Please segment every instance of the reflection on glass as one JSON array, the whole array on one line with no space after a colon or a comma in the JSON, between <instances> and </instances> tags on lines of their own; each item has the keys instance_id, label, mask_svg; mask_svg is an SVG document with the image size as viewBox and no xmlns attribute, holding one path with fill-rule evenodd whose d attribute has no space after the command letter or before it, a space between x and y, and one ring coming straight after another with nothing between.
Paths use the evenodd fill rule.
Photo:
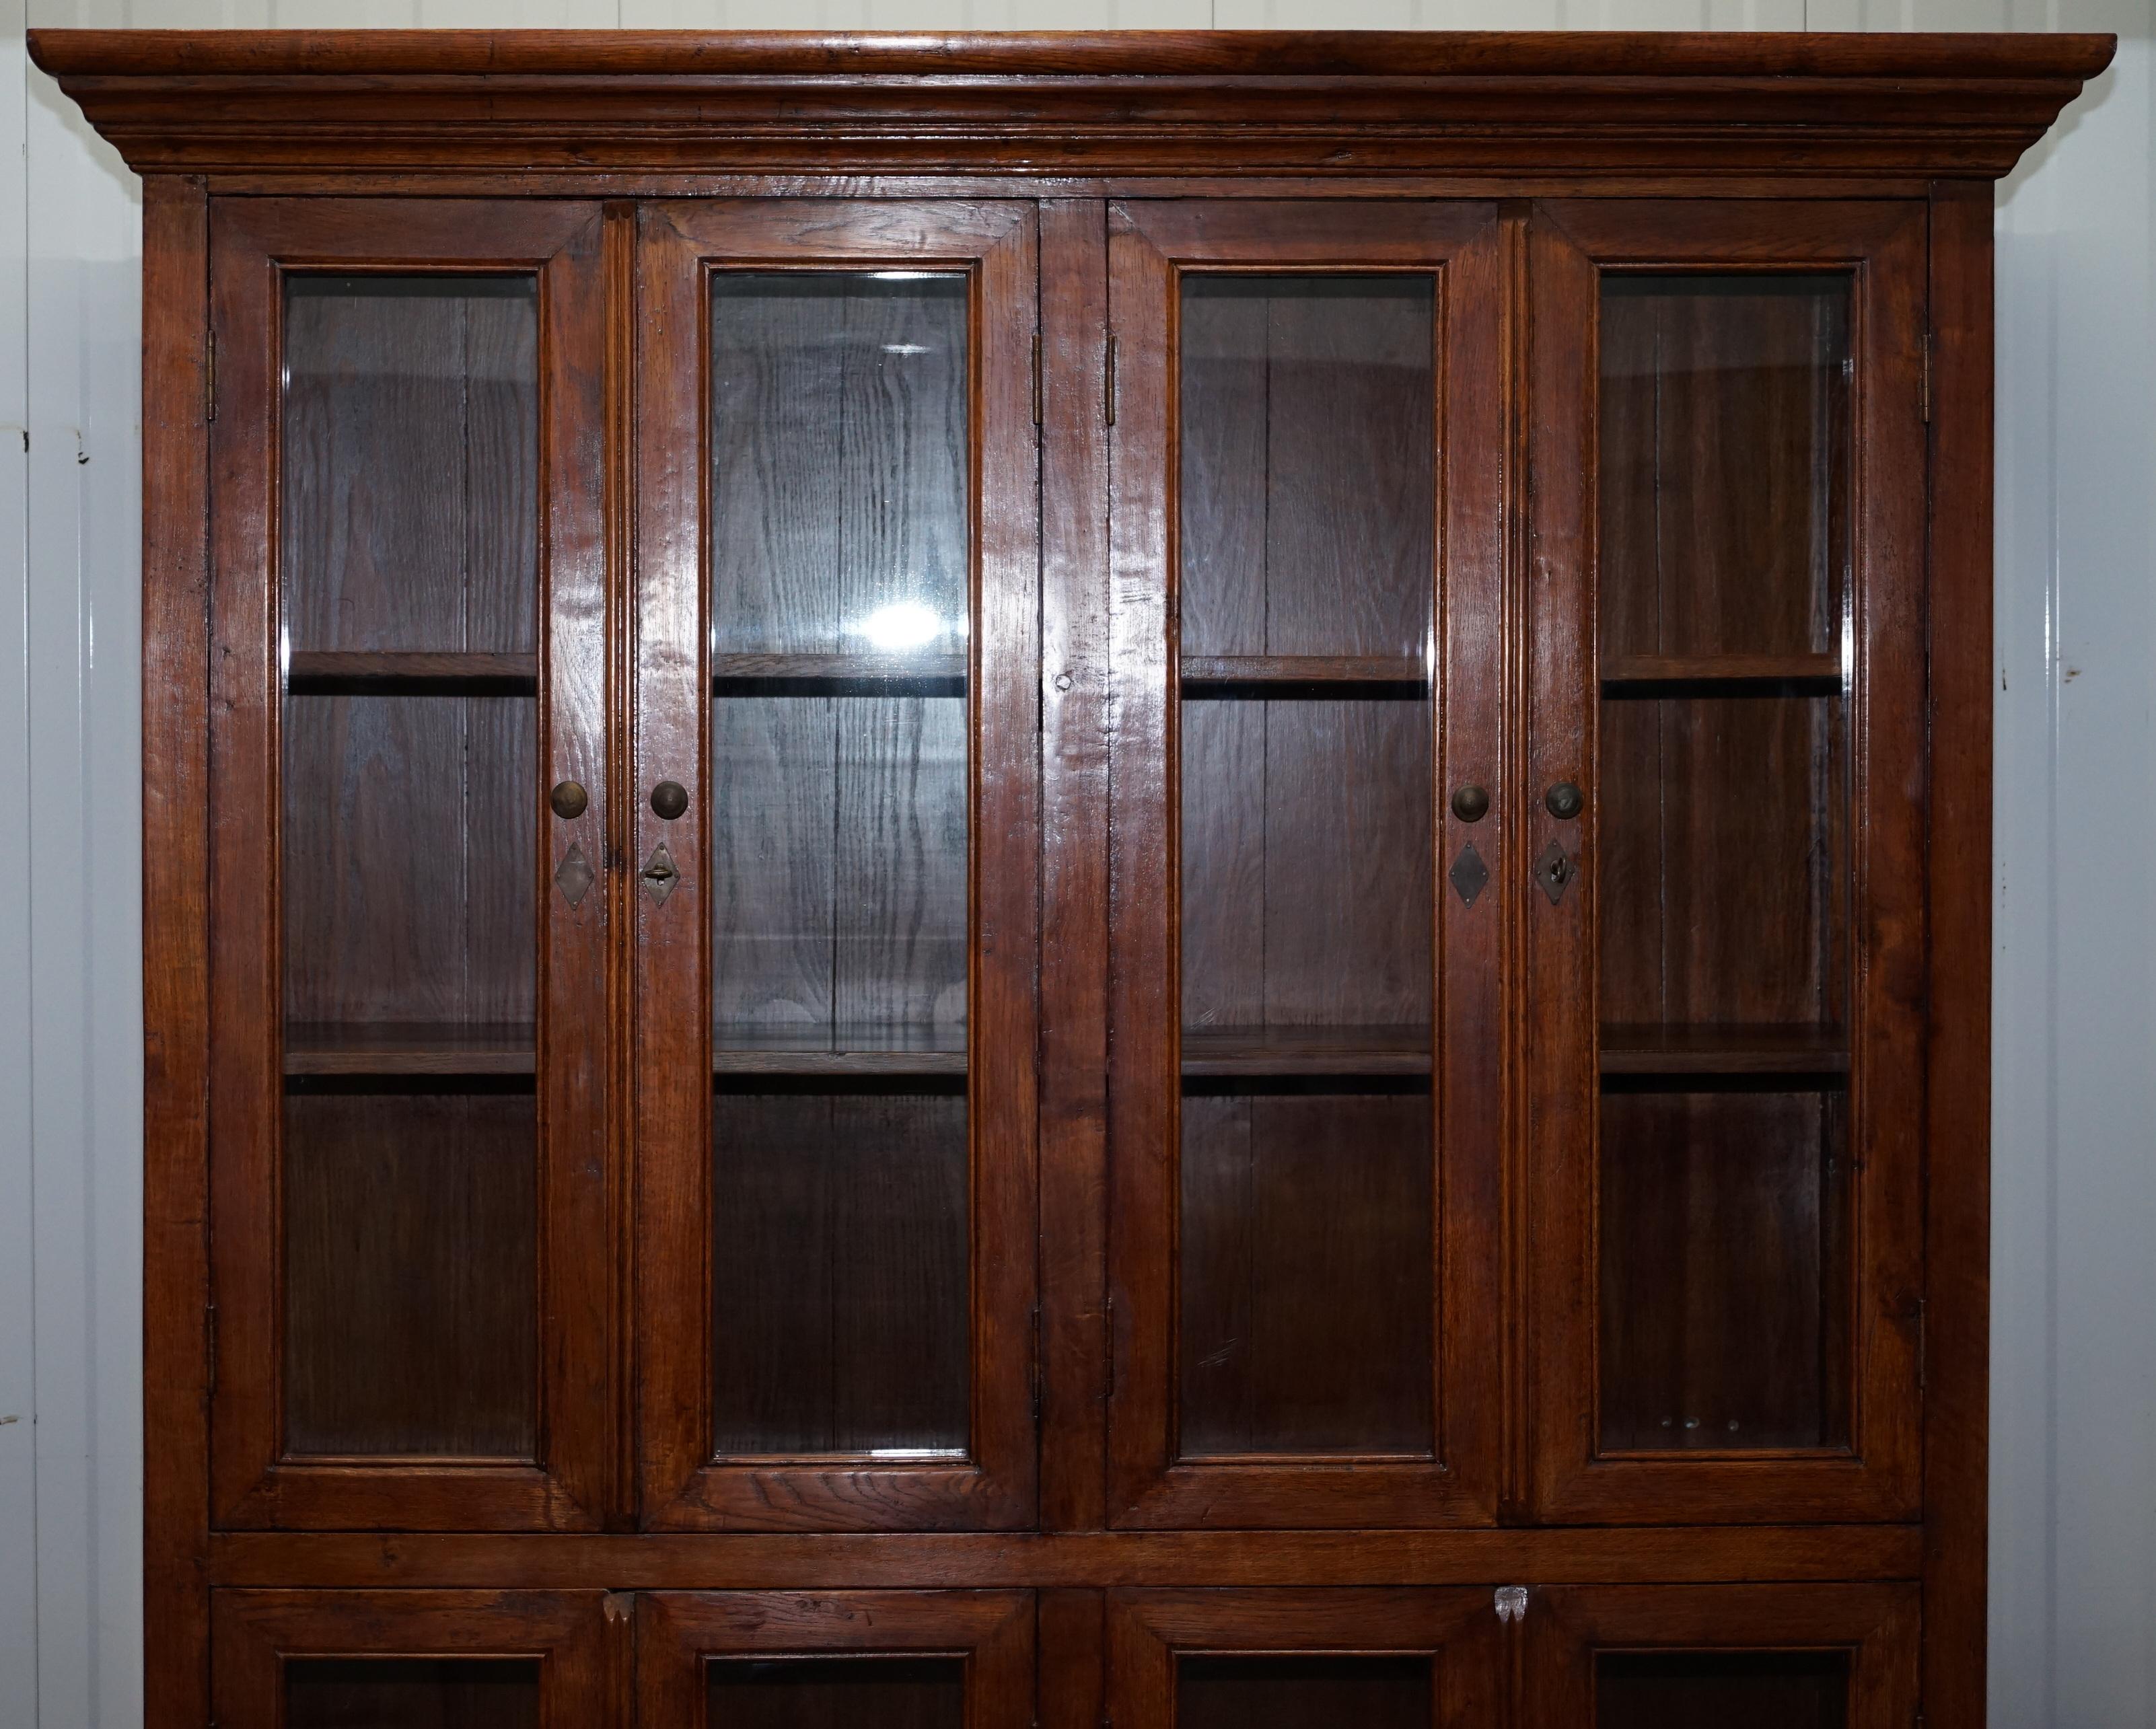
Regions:
<instances>
[{"instance_id":1,"label":"reflection on glass","mask_svg":"<svg viewBox=\"0 0 2156 1729\"><path fill-rule=\"evenodd\" d=\"M531 1459L537 1444L535 1049L538 584L537 300L531 276L293 276L285 285L278 558L287 677L281 721L285 1069L284 1429L290 1453Z\"/></svg>"},{"instance_id":2,"label":"reflection on glass","mask_svg":"<svg viewBox=\"0 0 2156 1729\"><path fill-rule=\"evenodd\" d=\"M1180 292L1178 551L1182 1062L1178 1286L1179 1450L1183 1457L1266 1454L1429 1454L1432 1444L1431 716L1427 675L1434 605L1435 295L1429 277L1188 276Z\"/></svg>"},{"instance_id":3,"label":"reflection on glass","mask_svg":"<svg viewBox=\"0 0 2156 1729\"><path fill-rule=\"evenodd\" d=\"M969 815L968 662L971 584L968 284L963 274L886 273L724 274L712 279L710 607L714 658L711 897L713 947L713 1456L963 1455L968 1442L969 1267L967 1078Z\"/></svg>"},{"instance_id":4,"label":"reflection on glass","mask_svg":"<svg viewBox=\"0 0 2156 1729\"><path fill-rule=\"evenodd\" d=\"M1599 919L1604 1090L1600 1151L1600 1443L1604 1450L1833 1448L1846 1444L1849 1417L1847 1065L1850 746L1845 675L1850 592L1850 325L1846 275L1612 277L1602 294L1600 344Z\"/></svg>"}]
</instances>

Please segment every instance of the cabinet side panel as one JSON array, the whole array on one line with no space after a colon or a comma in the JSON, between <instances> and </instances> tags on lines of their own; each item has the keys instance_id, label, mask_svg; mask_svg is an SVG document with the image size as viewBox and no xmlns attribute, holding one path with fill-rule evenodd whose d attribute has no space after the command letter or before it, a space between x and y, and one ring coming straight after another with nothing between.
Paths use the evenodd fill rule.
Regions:
<instances>
[{"instance_id":1,"label":"cabinet side panel","mask_svg":"<svg viewBox=\"0 0 2156 1729\"><path fill-rule=\"evenodd\" d=\"M1986 182L1942 182L1933 187L1930 238L1931 366L1929 990L1926 1225L1925 1547L1922 1690L1932 1729L1977 1729L1985 1721L1986 1574L1989 1321L1990 926L1993 395L1993 190Z\"/></svg>"},{"instance_id":2,"label":"cabinet side panel","mask_svg":"<svg viewBox=\"0 0 2156 1729\"><path fill-rule=\"evenodd\" d=\"M145 1455L146 1723L149 1729L182 1729L206 1720L208 1706L207 1595L199 1573L207 1542L207 1245L204 1230L208 1085L207 854L207 448L204 428L208 204L200 180L151 176L144 182L143 482L143 879L145 1062L145 1432L159 1438Z\"/></svg>"}]
</instances>

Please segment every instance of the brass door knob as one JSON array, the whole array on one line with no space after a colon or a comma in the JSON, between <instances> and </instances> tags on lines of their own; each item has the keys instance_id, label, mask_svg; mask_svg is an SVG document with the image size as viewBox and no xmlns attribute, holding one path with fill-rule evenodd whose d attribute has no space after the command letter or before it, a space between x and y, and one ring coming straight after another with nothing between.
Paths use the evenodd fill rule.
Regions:
<instances>
[{"instance_id":1,"label":"brass door knob","mask_svg":"<svg viewBox=\"0 0 2156 1729\"><path fill-rule=\"evenodd\" d=\"M1584 808L1584 797L1579 787L1568 781L1560 781L1548 788L1545 798L1546 807L1551 815L1561 820L1569 820L1578 817Z\"/></svg>"},{"instance_id":2,"label":"brass door knob","mask_svg":"<svg viewBox=\"0 0 2156 1729\"><path fill-rule=\"evenodd\" d=\"M549 803L555 814L564 820L572 819L582 815L588 807L588 796L583 786L576 780L563 780L554 786L550 794Z\"/></svg>"},{"instance_id":3,"label":"brass door knob","mask_svg":"<svg viewBox=\"0 0 2156 1729\"><path fill-rule=\"evenodd\" d=\"M1461 821L1471 824L1480 821L1488 812L1491 803L1490 794L1482 786L1470 783L1458 788L1450 797L1450 808L1454 815Z\"/></svg>"},{"instance_id":4,"label":"brass door knob","mask_svg":"<svg viewBox=\"0 0 2156 1729\"><path fill-rule=\"evenodd\" d=\"M681 785L671 780L662 780L653 788L649 798L650 808L660 818L670 821L680 818L687 809L688 794Z\"/></svg>"}]
</instances>

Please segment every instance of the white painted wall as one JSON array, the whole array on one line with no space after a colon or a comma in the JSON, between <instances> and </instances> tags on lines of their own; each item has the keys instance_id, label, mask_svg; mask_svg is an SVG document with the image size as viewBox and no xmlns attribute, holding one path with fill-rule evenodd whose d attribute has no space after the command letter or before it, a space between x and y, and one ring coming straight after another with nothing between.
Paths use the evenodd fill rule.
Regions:
<instances>
[{"instance_id":1,"label":"white painted wall","mask_svg":"<svg viewBox=\"0 0 2156 1729\"><path fill-rule=\"evenodd\" d=\"M2125 37L2118 64L2002 190L1999 234L1999 640L1992 1714L1996 1729L2156 1729L2156 921L2147 910L2156 850L2156 0L27 0L30 23L105 26L1009 28L1219 27L2112 29ZM22 54L26 0L0 0L0 1729L119 1729L140 1721L140 1184L138 730L139 185Z\"/></svg>"}]
</instances>

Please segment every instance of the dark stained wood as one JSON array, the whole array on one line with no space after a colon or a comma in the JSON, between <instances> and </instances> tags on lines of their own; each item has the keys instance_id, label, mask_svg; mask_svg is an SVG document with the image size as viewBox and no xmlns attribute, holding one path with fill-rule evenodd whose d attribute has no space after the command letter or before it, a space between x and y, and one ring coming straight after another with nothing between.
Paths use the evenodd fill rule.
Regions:
<instances>
[{"instance_id":1,"label":"dark stained wood","mask_svg":"<svg viewBox=\"0 0 2156 1729\"><path fill-rule=\"evenodd\" d=\"M1832 1092L1605 1092L1599 1125L1599 1449L1604 1453L1831 1449L1846 1445L1851 1369L1846 1318L1849 1176L1842 1095Z\"/></svg>"},{"instance_id":2,"label":"dark stained wood","mask_svg":"<svg viewBox=\"0 0 2156 1729\"><path fill-rule=\"evenodd\" d=\"M238 1729L372 1729L387 1722L413 1729L539 1729L540 1725L606 1722L606 1669L599 1591L225 1590L216 1593L215 1721Z\"/></svg>"},{"instance_id":3,"label":"dark stained wood","mask_svg":"<svg viewBox=\"0 0 2156 1729\"><path fill-rule=\"evenodd\" d=\"M1427 1024L1376 1024L1185 1026L1181 1035L1181 1073L1185 1078L1321 1076L1424 1076L1431 1071L1431 1037Z\"/></svg>"},{"instance_id":4,"label":"dark stained wood","mask_svg":"<svg viewBox=\"0 0 2156 1729\"><path fill-rule=\"evenodd\" d=\"M798 1076L964 1076L968 1067L963 1026L915 1024L840 1026L826 1032L823 1028L728 1024L719 1027L712 1057L714 1074L721 1078L762 1075Z\"/></svg>"},{"instance_id":5,"label":"dark stained wood","mask_svg":"<svg viewBox=\"0 0 2156 1729\"><path fill-rule=\"evenodd\" d=\"M1922 1532L1914 1525L1268 1531L1260 1542L1240 1531L1098 1531L1078 1533L505 1535L225 1533L213 1538L211 1576L221 1583L336 1585L363 1583L432 1587L479 1583L508 1574L556 1589L610 1583L622 1589L918 1588L924 1580L953 1587L1078 1590L1117 1586L1353 1586L1378 1578L1409 1584L1486 1585L1491 1578L1627 1583L1910 1579L1918 1568Z\"/></svg>"},{"instance_id":6,"label":"dark stained wood","mask_svg":"<svg viewBox=\"0 0 2156 1729\"><path fill-rule=\"evenodd\" d=\"M721 653L712 656L714 690L720 695L891 694L963 696L968 668L964 655L914 654Z\"/></svg>"},{"instance_id":7,"label":"dark stained wood","mask_svg":"<svg viewBox=\"0 0 2156 1729\"><path fill-rule=\"evenodd\" d=\"M638 1601L638 1722L660 1729L740 1724L743 1729L842 1729L871 1723L905 1729L1025 1729L1034 1720L1035 1625L1033 1598L1022 1591L839 1591L813 1595L712 1592L648 1593Z\"/></svg>"},{"instance_id":8,"label":"dark stained wood","mask_svg":"<svg viewBox=\"0 0 2156 1729\"><path fill-rule=\"evenodd\" d=\"M1925 1514L1923 1700L1935 1729L1975 1729L1985 1721L1990 1239L1992 781L1992 346L1991 192L1982 184L1953 182L1934 187L1930 210L1932 372L1928 706L1931 737L1926 864L1928 921L1926 1164L1923 1466Z\"/></svg>"},{"instance_id":9,"label":"dark stained wood","mask_svg":"<svg viewBox=\"0 0 2156 1729\"><path fill-rule=\"evenodd\" d=\"M534 1101L528 1093L367 1093L294 1094L285 1101L283 1237L284 1455L483 1457L536 1462L538 1438L539 1219Z\"/></svg>"},{"instance_id":10,"label":"dark stained wood","mask_svg":"<svg viewBox=\"0 0 2156 1729\"><path fill-rule=\"evenodd\" d=\"M1494 1021L1479 1003L1437 1038L1449 1113L1430 1125L1414 1181L1371 1151L1386 1199L1282 1177L1279 1192L1317 1209L1299 1243L1283 1208L1262 1210L1272 1241L1251 1249L1249 1211L1223 1228L1222 1251L1259 1286L1308 1254L1312 1270L1348 1264L1409 1219L1378 1219L1394 1205L1419 1212L1420 1271L1405 1284L1358 1291L1397 1311L1362 1351L1378 1358L1386 1433L1358 1449L1353 1472L1285 1460L1178 1463L1177 1400L1194 1389L1178 1359L1176 1306L1214 1303L1194 1290L1188 1193L1155 1149L1177 1143L1175 1027L1270 1028L1429 1029L1434 996L1467 1006L1496 948L1496 911L1458 935L1457 973L1432 957L1442 880L1430 842L1434 716L1421 703L1322 701L1173 705L1169 516L1179 508L1227 550L1204 552L1182 628L1210 649L1425 652L1434 601L1446 597L1441 656L1461 680L1442 747L1468 778L1494 779L1499 696L1470 618L1495 610L1498 568L1495 500L1498 483L1496 223L1486 206L1391 206L1381 213L1316 203L1276 206L1162 203L1111 207L1111 316L1118 343L1111 639L1120 716L1111 770L1111 1144L1116 1159L1110 1269L1116 1318L1110 1520L1116 1524L1378 1525L1489 1517L1494 1500L1496 1335L1486 1328L1444 1329L1401 1306L1462 1315L1496 1277L1496 1171L1474 1167L1496 1141ZM1402 447L1445 456L1372 455L1368 428L1342 428L1312 382L1332 354L1298 296L1282 286L1215 297L1223 318L1188 368L1173 346L1180 271L1261 271L1244 282L1278 285L1283 272L1340 278L1342 259L1395 274L1378 305L1421 305L1422 326L1376 317L1378 346L1348 368L1344 392L1368 412L1383 398ZM1356 549L1347 570L1421 561L1419 598L1396 584L1356 615L1357 638L1326 639L1325 601L1296 583L1327 538ZM1278 461L1222 430L1195 433L1171 382L1186 379L1201 406L1250 399L1261 377L1280 386L1283 421L1304 418L1361 460L1334 469L1306 434L1274 431ZM1235 525L1254 490L1277 485L1283 561L1279 592L1253 600L1268 545ZM1278 1332L1261 1378L1281 1384L1280 1350L1308 1351L1322 1317ZM1342 324L1365 310L1348 278L1328 283L1319 303ZM1204 1326L1228 1341L1235 1325L1232 1295ZM1281 366L1235 366L1229 357L1271 355L1279 313ZM1424 1356L1412 1397L1397 1378L1406 1352ZM1337 1390L1336 1367L1303 1362L1299 1372ZM1201 1116L1235 1109L1210 1096L1187 1103ZM1452 549L1441 574L1431 564L1440 533ZM1310 1107L1265 1098L1261 1115ZM1428 1425L1403 1445L1404 1423Z\"/></svg>"},{"instance_id":11,"label":"dark stained wood","mask_svg":"<svg viewBox=\"0 0 2156 1729\"><path fill-rule=\"evenodd\" d=\"M304 1022L287 1024L285 1033L283 1071L288 1075L528 1075L537 1070L533 1026L530 1022L425 1023L373 1020L362 1022Z\"/></svg>"},{"instance_id":12,"label":"dark stained wood","mask_svg":"<svg viewBox=\"0 0 2156 1729\"><path fill-rule=\"evenodd\" d=\"M1907 1517L1917 1504L1916 1306L1920 1183L1915 998L1887 981L1914 981L1924 947L1920 889L1922 622L1914 593L1891 574L1922 557L1921 238L1906 207L1811 205L1768 213L1731 206L1570 203L1539 207L1530 261L1536 343L1532 388L1537 631L1529 650L1531 845L1554 839L1588 865L1557 906L1535 894L1527 900L1534 1326L1536 1509L1543 1519L1650 1520L1680 1505L1701 1519ZM1848 611L1856 669L1845 746L1837 737L1838 698L1595 701L1592 607L1594 452L1613 429L1597 423L1594 384L1620 363L1595 351L1593 319L1602 270L1853 273L1856 417L1848 484L1863 513L1850 536L1865 552ZM1748 1168L1708 1183L1753 1196L1742 1234L1815 1217L1782 1250L1854 1258L1810 1335L1761 1317L1792 1369L1847 1354L1848 1374L1814 1382L1823 1443L1814 1454L1601 1456L1596 1414L1598 1346L1610 1340L1609 1219L1595 1223L1621 1156L1605 1125L1683 1107L1645 1105L1651 1056L1609 1096L1589 1063L1598 972L1608 1021L1732 1028L1847 1024L1847 1095L1839 1148L1799 1136L1742 1138ZM1600 764L1599 803L1571 823L1548 817L1540 792ZM1699 784L1660 813L1639 803L1656 752ZM1723 1342L1723 1367L1707 1372L1705 1335L1682 1372L1734 1388L1753 1372ZM1791 1083L1729 1074L1717 1082L1717 1112ZM1673 1250L1635 1210L1626 1254L1640 1268ZM1676 1333L1650 1302L1631 1316L1666 1366ZM1676 1160L1700 1124L1668 1116L1649 1137ZM1834 762L1859 746L1844 794L1822 798ZM1815 448L1805 471L1839 490L1835 459ZM1862 907L1846 961L1830 938L1851 921L1845 907ZM1664 1413L1625 1405L1618 1414L1629 1434ZM1830 1173L1847 1166L1849 1199L1829 1205ZM1837 536L1831 511L1804 519L1830 547ZM1722 1254L1698 1235L1691 1265L1710 1270ZM1606 1126L1597 1161L1583 1158L1593 1120ZM1847 846L1847 888L1835 886L1831 860ZM1777 873L1784 881L1774 905L1753 896ZM1843 797L1851 801L1845 831L1829 818ZM1835 1439L1844 1384L1850 1434ZM1710 874L1733 852L1727 887Z\"/></svg>"},{"instance_id":13,"label":"dark stained wood","mask_svg":"<svg viewBox=\"0 0 2156 1729\"><path fill-rule=\"evenodd\" d=\"M386 1721L417 1729L542 1729L542 1665L536 1660L305 1658L285 1665L284 1722L290 1729L373 1729Z\"/></svg>"},{"instance_id":14,"label":"dark stained wood","mask_svg":"<svg viewBox=\"0 0 2156 1729\"><path fill-rule=\"evenodd\" d=\"M1523 1721L1596 1726L1598 1729L1706 1729L1735 1723L1791 1729L1901 1729L1917 1716L1918 1595L1909 1584L1754 1584L1723 1587L1564 1587L1531 1592L1527 1616Z\"/></svg>"},{"instance_id":15,"label":"dark stained wood","mask_svg":"<svg viewBox=\"0 0 2156 1729\"><path fill-rule=\"evenodd\" d=\"M2112 54L2108 37L1953 35L1840 36L1599 33L1207 32L1087 35L594 34L588 33L38 32L30 50L136 169L275 169L290 173L454 166L563 172L987 169L1356 172L1412 168L1548 172L1553 168L1733 175L1779 172L2003 174Z\"/></svg>"},{"instance_id":16,"label":"dark stained wood","mask_svg":"<svg viewBox=\"0 0 2156 1729\"><path fill-rule=\"evenodd\" d=\"M286 689L290 695L536 695L540 660L536 654L465 651L422 653L375 650L295 650L288 657Z\"/></svg>"},{"instance_id":17,"label":"dark stained wood","mask_svg":"<svg viewBox=\"0 0 2156 1729\"><path fill-rule=\"evenodd\" d=\"M1431 1104L1423 1096L1186 1096L1181 1110L1178 1452L1181 1458L1300 1455L1428 1456L1432 1434Z\"/></svg>"},{"instance_id":18,"label":"dark stained wood","mask_svg":"<svg viewBox=\"0 0 2156 1729\"><path fill-rule=\"evenodd\" d=\"M909 1449L964 1456L968 1437L967 1111L963 1096L721 1095L715 1101L711 1270L713 1451L720 1457L793 1457Z\"/></svg>"},{"instance_id":19,"label":"dark stained wood","mask_svg":"<svg viewBox=\"0 0 2156 1729\"><path fill-rule=\"evenodd\" d=\"M209 442L217 499L211 695L223 717L211 739L218 802L211 909L213 1008L222 1028L212 1082L219 1156L210 1173L218 1324L211 1480L221 1521L257 1525L541 1528L591 1524L606 1451L607 1295L601 1023L559 1008L603 1000L606 922L597 900L572 916L545 878L567 830L603 861L596 812L575 826L549 817L542 854L537 767L585 781L603 809L603 761L584 755L579 732L603 714L578 606L599 592L597 213L590 208L259 201L213 212L212 310L219 340L219 411ZM531 702L362 696L279 700L273 549L311 545L273 487L277 472L279 259L322 269L377 266L387 257L403 272L542 274L536 480L509 488L545 518L519 531L547 553L537 580L549 612L546 680L536 710ZM537 1326L536 1362L512 1328L501 1359L523 1378L512 1424L498 1393L485 1393L485 1453L446 1460L439 1449L320 1465L285 1454L285 1300L303 1276L280 1243L284 1101L278 1023L480 1024L530 1020L536 1012L539 1140L537 1241L465 1241L454 1213L412 1213L382 1240L441 1244L452 1286L462 1262L481 1276L500 1254L524 1295L525 1327ZM360 1202L381 1173L350 1157L306 1205L321 1229L350 1230L339 1191ZM490 527L456 531L475 571L524 558ZM357 579L356 547L393 546L388 505L336 567ZM417 1187L457 1180L457 1161L408 1163ZM390 1368L377 1355L354 1389L388 1386ZM342 1260L312 1264L351 1267L363 1237L331 1238ZM446 615L465 619L478 604L453 584ZM538 1268L539 1288L514 1273L520 1255ZM288 859L280 918L275 863ZM290 799L272 801L281 759ZM490 1218L511 1202L489 1187ZM316 557L299 586L330 567Z\"/></svg>"},{"instance_id":20,"label":"dark stained wood","mask_svg":"<svg viewBox=\"0 0 2156 1729\"><path fill-rule=\"evenodd\" d=\"M640 257L639 762L643 786L670 777L689 789L694 818L666 823L639 804L636 857L665 842L680 878L664 906L639 896L639 1321L644 1520L660 1528L833 1529L1008 1526L1033 1517L1033 1261L994 1248L1033 1237L1038 874L1038 463L1029 439L1036 241L1027 207L711 202L647 208ZM960 1213L966 1280L917 1232L834 1230L831 1266L872 1243L885 1265L845 1274L883 1314L850 1347L864 1422L826 1420L832 1451L788 1444L747 1458L711 1378L729 1314L714 1299L714 1246L747 1221L714 1222L731 1172L774 1172L773 1216L808 1206L820 1181L837 1197L865 1167L886 1201ZM861 1027L892 1029L891 1049L940 1049L966 1029L969 1098L898 1102L963 1112L965 1168L915 1158L851 1096L834 1101L825 1171L785 1170L731 1137L737 1093L712 1090L714 1039L742 1044L762 1070L773 1034L806 1029L809 1049L855 1043ZM896 600L932 604L971 656L971 697L711 695L714 675L703 657L706 500L714 629L723 652L837 654L852 624ZM947 352L958 326L906 294L920 282L875 283L854 348L879 357L835 372L803 337L801 319L853 320L844 285L874 271L932 271L969 282L971 382L958 392ZM921 1424L932 1410L933 1452L914 1460L863 1457L872 1424ZM756 1280L775 1325L813 1326L814 1256L783 1294ZM794 387L843 401L846 439L781 401ZM877 1326L920 1326L927 1267L933 1266L934 1337L891 1350ZM788 1332L757 1344L744 1386L792 1352ZM711 336L716 420L702 426L703 332ZM923 508L880 505L886 487L917 487ZM967 1354L954 1431L950 1346ZM776 1234L756 1254L795 1259ZM973 610L964 636L947 623L961 603ZM707 968L699 925L719 937ZM706 280L726 285L715 315Z\"/></svg>"},{"instance_id":21,"label":"dark stained wood","mask_svg":"<svg viewBox=\"0 0 2156 1729\"><path fill-rule=\"evenodd\" d=\"M1604 653L1597 667L1605 695L1617 694L1617 687L1642 685L1779 685L1788 684L1843 684L1844 675L1840 654L1829 653L1784 654L1717 653L1688 655Z\"/></svg>"},{"instance_id":22,"label":"dark stained wood","mask_svg":"<svg viewBox=\"0 0 2156 1729\"><path fill-rule=\"evenodd\" d=\"M1850 1063L1845 1041L1840 1029L1825 1025L1711 1024L1687 1022L1604 1023L1598 1039L1599 1067L1603 1075L1830 1075L1847 1073Z\"/></svg>"},{"instance_id":23,"label":"dark stained wood","mask_svg":"<svg viewBox=\"0 0 2156 1729\"><path fill-rule=\"evenodd\" d=\"M210 1521L208 1388L212 1367L208 1227L210 966L208 454L206 423L208 207L199 180L152 175L143 182L142 831L144 1182L142 1422L161 1439L143 1454L143 1624L146 1729L190 1729L209 1715L209 1608L203 1572Z\"/></svg>"},{"instance_id":24,"label":"dark stained wood","mask_svg":"<svg viewBox=\"0 0 2156 1729\"><path fill-rule=\"evenodd\" d=\"M1368 694L1421 696L1427 693L1430 680L1426 659L1414 656L1340 656L1317 654L1183 655L1178 661L1181 692L1184 698L1241 694L1247 687L1273 695L1275 687L1310 687L1332 696L1356 693L1358 687L1376 687Z\"/></svg>"},{"instance_id":25,"label":"dark stained wood","mask_svg":"<svg viewBox=\"0 0 2156 1729\"><path fill-rule=\"evenodd\" d=\"M1286 1590L1113 1591L1109 1595L1109 1709L1116 1723L1146 1729L1194 1724L1209 1729L1238 1722L1275 1729L1320 1722L1395 1726L1492 1722L1502 1710L1499 1624L1487 1590L1363 1589L1321 1592Z\"/></svg>"}]
</instances>

